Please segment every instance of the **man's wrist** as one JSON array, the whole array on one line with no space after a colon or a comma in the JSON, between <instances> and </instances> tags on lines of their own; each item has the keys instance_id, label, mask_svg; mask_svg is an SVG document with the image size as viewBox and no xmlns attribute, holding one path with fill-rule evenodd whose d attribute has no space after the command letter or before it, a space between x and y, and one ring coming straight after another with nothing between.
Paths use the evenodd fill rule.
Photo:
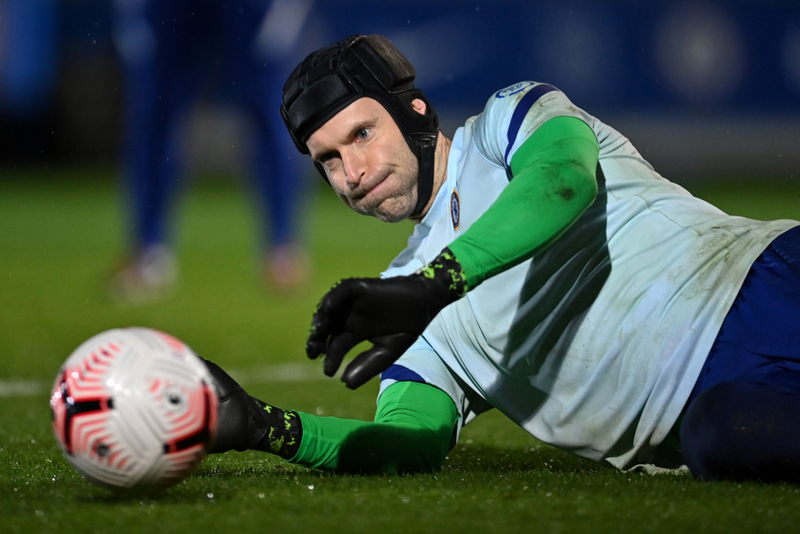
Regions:
<instances>
[{"instance_id":1,"label":"man's wrist","mask_svg":"<svg viewBox=\"0 0 800 534\"><path fill-rule=\"evenodd\" d=\"M453 253L446 247L438 256L427 265L421 269L420 274L429 279L446 288L450 303L465 296L468 290L467 280L463 268Z\"/></svg>"}]
</instances>

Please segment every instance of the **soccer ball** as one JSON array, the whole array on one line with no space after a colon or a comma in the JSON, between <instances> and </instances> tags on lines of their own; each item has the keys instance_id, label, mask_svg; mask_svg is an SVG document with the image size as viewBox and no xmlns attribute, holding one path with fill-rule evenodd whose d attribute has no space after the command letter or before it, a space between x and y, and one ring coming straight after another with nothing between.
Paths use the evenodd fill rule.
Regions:
<instances>
[{"instance_id":1,"label":"soccer ball","mask_svg":"<svg viewBox=\"0 0 800 534\"><path fill-rule=\"evenodd\" d=\"M213 380L205 365L184 343L164 333L146 328L119 328L98 334L82 344L65 361L54 383L50 402L55 436L65 456L75 469L93 483L113 490L141 493L164 489L186 478L204 459L216 433L218 399Z\"/></svg>"}]
</instances>

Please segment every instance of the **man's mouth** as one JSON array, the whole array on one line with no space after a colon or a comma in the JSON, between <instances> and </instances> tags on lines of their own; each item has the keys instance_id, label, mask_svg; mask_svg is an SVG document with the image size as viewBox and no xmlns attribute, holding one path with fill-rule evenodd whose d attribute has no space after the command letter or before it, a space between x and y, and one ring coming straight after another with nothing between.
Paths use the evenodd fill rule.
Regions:
<instances>
[{"instance_id":1,"label":"man's mouth","mask_svg":"<svg viewBox=\"0 0 800 534\"><path fill-rule=\"evenodd\" d=\"M388 175L377 180L365 188L357 191L355 195L350 195L350 198L355 201L359 201L363 200L367 197L372 195L376 190L380 189L382 185L385 181Z\"/></svg>"}]
</instances>

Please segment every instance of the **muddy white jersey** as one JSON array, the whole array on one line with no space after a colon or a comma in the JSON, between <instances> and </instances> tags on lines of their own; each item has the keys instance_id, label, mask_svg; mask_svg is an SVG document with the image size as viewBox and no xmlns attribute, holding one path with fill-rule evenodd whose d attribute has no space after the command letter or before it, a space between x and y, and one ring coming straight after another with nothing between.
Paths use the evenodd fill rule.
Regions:
<instances>
[{"instance_id":1,"label":"muddy white jersey","mask_svg":"<svg viewBox=\"0 0 800 534\"><path fill-rule=\"evenodd\" d=\"M571 228L542 253L487 280L438 314L415 345L397 362L451 395L465 423L488 406L495 407L538 439L592 460L606 460L620 468L649 460L679 416L720 327L753 261L775 237L799 223L787 220L764 222L728 215L658 175L623 135L573 105L563 93L548 85L524 81L494 94L481 114L468 120L455 134L447 163L447 177L426 217L415 228L404 251L393 261L383 276L407 275L430 262L489 208L509 182L511 159L517 148L546 120L559 116L578 117L593 129L600 147L597 200Z\"/></svg>"}]
</instances>

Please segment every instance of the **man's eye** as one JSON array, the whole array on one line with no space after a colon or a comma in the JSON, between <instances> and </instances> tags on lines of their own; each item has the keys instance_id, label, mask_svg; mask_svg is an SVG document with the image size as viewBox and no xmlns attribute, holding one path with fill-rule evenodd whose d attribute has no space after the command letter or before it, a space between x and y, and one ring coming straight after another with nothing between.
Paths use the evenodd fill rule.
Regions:
<instances>
[{"instance_id":1,"label":"man's eye","mask_svg":"<svg viewBox=\"0 0 800 534\"><path fill-rule=\"evenodd\" d=\"M365 128L361 128L363 129L358 130L355 136L359 139L364 139L368 137L369 133L369 129Z\"/></svg>"},{"instance_id":2,"label":"man's eye","mask_svg":"<svg viewBox=\"0 0 800 534\"><path fill-rule=\"evenodd\" d=\"M337 158L337 154L333 152L329 152L331 153L326 153L319 157L318 161L323 164L326 164Z\"/></svg>"}]
</instances>

